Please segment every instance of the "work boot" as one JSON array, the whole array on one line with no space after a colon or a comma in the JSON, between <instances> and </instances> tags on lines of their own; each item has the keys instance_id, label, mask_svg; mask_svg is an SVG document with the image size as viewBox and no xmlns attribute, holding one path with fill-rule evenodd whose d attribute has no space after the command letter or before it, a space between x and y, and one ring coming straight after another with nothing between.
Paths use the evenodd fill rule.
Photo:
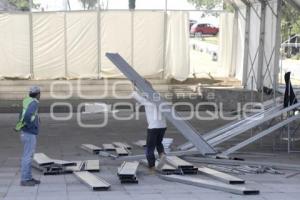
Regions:
<instances>
[{"instance_id":1,"label":"work boot","mask_svg":"<svg viewBox=\"0 0 300 200\"><path fill-rule=\"evenodd\" d=\"M24 186L35 186L36 184L36 182L32 180L28 180L26 181L21 181L21 184L19 185Z\"/></svg>"},{"instance_id":2,"label":"work boot","mask_svg":"<svg viewBox=\"0 0 300 200\"><path fill-rule=\"evenodd\" d=\"M149 167L149 174L152 175L156 173L156 168L154 167Z\"/></svg>"},{"instance_id":3,"label":"work boot","mask_svg":"<svg viewBox=\"0 0 300 200\"><path fill-rule=\"evenodd\" d=\"M31 180L35 182L35 184L40 184L42 182L39 180L37 180L33 178Z\"/></svg>"}]
</instances>

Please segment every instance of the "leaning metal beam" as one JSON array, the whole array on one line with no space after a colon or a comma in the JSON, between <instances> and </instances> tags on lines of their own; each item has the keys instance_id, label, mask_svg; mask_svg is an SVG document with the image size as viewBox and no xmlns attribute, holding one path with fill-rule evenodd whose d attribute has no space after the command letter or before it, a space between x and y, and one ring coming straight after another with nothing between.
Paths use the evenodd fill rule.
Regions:
<instances>
[{"instance_id":1,"label":"leaning metal beam","mask_svg":"<svg viewBox=\"0 0 300 200\"><path fill-rule=\"evenodd\" d=\"M181 120L180 116L176 111L172 112L172 109L169 103L166 102L150 85L146 83L145 79L140 76L119 54L115 53L106 53L106 55L127 78L134 83L139 90L148 95L148 99L159 107L164 117L177 128L180 133L188 140L193 143L195 147L199 150L202 155L212 154L216 154L216 152L200 135L188 122Z\"/></svg>"},{"instance_id":2,"label":"leaning metal beam","mask_svg":"<svg viewBox=\"0 0 300 200\"><path fill-rule=\"evenodd\" d=\"M226 132L242 126L250 122L254 122L257 118L261 117L266 116L275 112L278 112L282 107L282 105L278 105L265 111L254 114L248 117L236 122L230 123L228 125L224 125L224 126L216 130L214 130L205 134L204 134L203 138L206 140L210 140Z\"/></svg>"},{"instance_id":3,"label":"leaning metal beam","mask_svg":"<svg viewBox=\"0 0 300 200\"><path fill-rule=\"evenodd\" d=\"M255 189L251 189L244 187L234 185L230 185L216 181L208 180L192 177L177 175L160 175L161 178L168 181L178 182L181 183L195 186L202 187L215 190L218 190L235 194L244 195L248 195L259 194L259 191Z\"/></svg>"},{"instance_id":4,"label":"leaning metal beam","mask_svg":"<svg viewBox=\"0 0 300 200\"><path fill-rule=\"evenodd\" d=\"M232 133L236 130L234 129L238 129L243 132L244 131L239 128L245 124L251 123L255 123L256 122L258 118L262 118L263 116L267 116L273 113L280 111L282 107L282 105L276 105L278 106L273 105L275 106L271 108L262 112L257 113L241 120L232 122L225 125L219 128L209 132L203 135L203 138L207 141L212 140L213 138L227 134ZM191 149L193 146L193 144L189 142L188 142L184 144L183 144L178 147L179 150L184 150Z\"/></svg>"},{"instance_id":5,"label":"leaning metal beam","mask_svg":"<svg viewBox=\"0 0 300 200\"><path fill-rule=\"evenodd\" d=\"M248 145L269 134L282 127L300 118L300 116L298 115L296 115L281 122L271 127L244 141L230 148L224 152L223 151L222 155L226 156Z\"/></svg>"},{"instance_id":6,"label":"leaning metal beam","mask_svg":"<svg viewBox=\"0 0 300 200\"><path fill-rule=\"evenodd\" d=\"M236 128L235 130L229 131L223 134L208 141L209 144L213 146L215 146L236 136L248 130L257 126L274 118L280 116L285 113L293 110L298 107L300 107L300 103L298 103L286 108L281 110L275 113L270 114L263 117L256 118L254 122L249 121L251 122L245 124L241 127Z\"/></svg>"}]
</instances>

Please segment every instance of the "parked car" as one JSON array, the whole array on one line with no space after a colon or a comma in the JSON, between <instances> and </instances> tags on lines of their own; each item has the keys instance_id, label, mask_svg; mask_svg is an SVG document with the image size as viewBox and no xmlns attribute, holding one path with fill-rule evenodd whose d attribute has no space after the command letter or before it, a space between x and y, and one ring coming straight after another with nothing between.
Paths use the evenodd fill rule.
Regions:
<instances>
[{"instance_id":1,"label":"parked car","mask_svg":"<svg viewBox=\"0 0 300 200\"><path fill-rule=\"evenodd\" d=\"M189 30L191 30L191 27L198 22L195 20L189 20Z\"/></svg>"},{"instance_id":2,"label":"parked car","mask_svg":"<svg viewBox=\"0 0 300 200\"><path fill-rule=\"evenodd\" d=\"M214 25L203 23L197 23L193 25L192 26L190 30L191 35L194 36L199 36L197 37L204 35L217 35L219 31L219 28L212 26Z\"/></svg>"}]
</instances>

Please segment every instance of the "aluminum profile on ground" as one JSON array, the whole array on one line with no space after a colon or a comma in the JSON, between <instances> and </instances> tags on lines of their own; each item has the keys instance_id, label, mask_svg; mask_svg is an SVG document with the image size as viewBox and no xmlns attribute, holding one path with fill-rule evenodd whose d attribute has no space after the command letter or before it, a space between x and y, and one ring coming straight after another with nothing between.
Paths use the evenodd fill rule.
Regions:
<instances>
[{"instance_id":1,"label":"aluminum profile on ground","mask_svg":"<svg viewBox=\"0 0 300 200\"><path fill-rule=\"evenodd\" d=\"M67 168L69 167L65 167L54 165L56 164L50 165L44 165L42 166L38 165L35 161L32 163L32 167L36 169L42 173L44 175L53 175L68 174L73 172L73 170L69 169Z\"/></svg>"},{"instance_id":2,"label":"aluminum profile on ground","mask_svg":"<svg viewBox=\"0 0 300 200\"><path fill-rule=\"evenodd\" d=\"M176 156L166 156L166 161L169 165L173 166L182 171L183 174L197 174L198 172L198 168L194 167L194 165L193 164L186 161Z\"/></svg>"},{"instance_id":3,"label":"aluminum profile on ground","mask_svg":"<svg viewBox=\"0 0 300 200\"><path fill-rule=\"evenodd\" d=\"M81 171L79 172L74 172L73 174L81 181L93 190L95 191L102 190L107 190L112 186L103 179L99 177L98 177L91 173L87 171Z\"/></svg>"},{"instance_id":4,"label":"aluminum profile on ground","mask_svg":"<svg viewBox=\"0 0 300 200\"><path fill-rule=\"evenodd\" d=\"M123 142L113 142L113 145L120 148L124 148L129 150L133 149L131 148L133 147L128 144Z\"/></svg>"},{"instance_id":5,"label":"aluminum profile on ground","mask_svg":"<svg viewBox=\"0 0 300 200\"><path fill-rule=\"evenodd\" d=\"M92 144L82 144L81 146L81 150L82 149L89 152L93 154L99 154L99 152L103 149L100 147L96 146Z\"/></svg>"},{"instance_id":6,"label":"aluminum profile on ground","mask_svg":"<svg viewBox=\"0 0 300 200\"><path fill-rule=\"evenodd\" d=\"M209 189L218 190L235 194L242 195L255 195L259 194L259 190L243 187L236 185L231 185L216 181L202 179L197 177L193 177L177 175L160 175L161 178L168 181L176 182L194 186L201 187Z\"/></svg>"},{"instance_id":7,"label":"aluminum profile on ground","mask_svg":"<svg viewBox=\"0 0 300 200\"><path fill-rule=\"evenodd\" d=\"M75 166L78 164L75 162L62 160L52 159L55 165L65 167L71 166Z\"/></svg>"},{"instance_id":8,"label":"aluminum profile on ground","mask_svg":"<svg viewBox=\"0 0 300 200\"><path fill-rule=\"evenodd\" d=\"M164 98L159 95L159 93L154 90L152 86L145 81L145 79L138 74L118 53L106 53L106 57L127 77L130 81L134 82L136 86L139 90L147 95L149 100L150 101L159 107L163 104L165 109L161 110L163 115L169 122L173 124L176 129L188 140L197 148L202 155L211 155L217 153L213 147L205 141L193 126L189 122L182 120L180 114L172 110L170 105L166 102Z\"/></svg>"},{"instance_id":9,"label":"aluminum profile on ground","mask_svg":"<svg viewBox=\"0 0 300 200\"><path fill-rule=\"evenodd\" d=\"M86 171L93 172L99 172L100 170L100 165L99 160L88 160L84 161L85 164L83 169Z\"/></svg>"},{"instance_id":10,"label":"aluminum profile on ground","mask_svg":"<svg viewBox=\"0 0 300 200\"><path fill-rule=\"evenodd\" d=\"M128 156L129 154L128 150L123 147L116 147L115 150L118 156Z\"/></svg>"},{"instance_id":11,"label":"aluminum profile on ground","mask_svg":"<svg viewBox=\"0 0 300 200\"><path fill-rule=\"evenodd\" d=\"M225 183L230 184L244 184L245 182L245 180L239 178L222 172L220 172L216 170L205 167L198 167L198 173L201 174L205 175L218 180Z\"/></svg>"},{"instance_id":12,"label":"aluminum profile on ground","mask_svg":"<svg viewBox=\"0 0 300 200\"><path fill-rule=\"evenodd\" d=\"M138 183L138 181L136 175L139 164L139 162L123 162L121 166L118 168L118 172L117 174L122 184L123 183Z\"/></svg>"},{"instance_id":13,"label":"aluminum profile on ground","mask_svg":"<svg viewBox=\"0 0 300 200\"><path fill-rule=\"evenodd\" d=\"M104 144L102 145L104 150L107 151L115 151L116 150L116 146L115 148L113 144Z\"/></svg>"},{"instance_id":14,"label":"aluminum profile on ground","mask_svg":"<svg viewBox=\"0 0 300 200\"><path fill-rule=\"evenodd\" d=\"M168 151L167 156L178 156L199 155L199 151L197 150L189 150L187 151L175 151L169 152ZM141 160L146 158L145 154L141 154L139 155L130 155L125 157L121 157L117 158L117 160L126 161L134 161ZM158 157L158 155L159 154L155 153L155 156Z\"/></svg>"},{"instance_id":15,"label":"aluminum profile on ground","mask_svg":"<svg viewBox=\"0 0 300 200\"><path fill-rule=\"evenodd\" d=\"M54 164L54 161L46 155L43 153L35 153L33 159L39 166L43 166L50 165Z\"/></svg>"},{"instance_id":16,"label":"aluminum profile on ground","mask_svg":"<svg viewBox=\"0 0 300 200\"><path fill-rule=\"evenodd\" d=\"M68 170L70 170L74 172L75 170L75 172L78 171L82 171L83 170L85 166L85 162L83 161L73 161L77 164L74 166L69 166L65 168Z\"/></svg>"},{"instance_id":17,"label":"aluminum profile on ground","mask_svg":"<svg viewBox=\"0 0 300 200\"><path fill-rule=\"evenodd\" d=\"M146 140L139 140L133 143L134 144L137 146L138 146L142 148L146 147Z\"/></svg>"}]
</instances>

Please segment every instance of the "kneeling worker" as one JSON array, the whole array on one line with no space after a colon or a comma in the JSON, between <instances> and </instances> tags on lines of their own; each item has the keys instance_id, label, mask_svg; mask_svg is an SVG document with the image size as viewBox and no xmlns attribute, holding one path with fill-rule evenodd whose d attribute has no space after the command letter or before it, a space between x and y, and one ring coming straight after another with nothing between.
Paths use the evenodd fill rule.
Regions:
<instances>
[{"instance_id":1,"label":"kneeling worker","mask_svg":"<svg viewBox=\"0 0 300 200\"><path fill-rule=\"evenodd\" d=\"M156 104L153 103L143 96L142 95L140 91L134 86L134 91L132 95L132 97L142 105L145 107L146 116L148 124L147 134L146 147L146 152L145 150L147 160L150 171L154 171L155 169L155 156L154 152L156 147L156 149L161 159L165 154L164 147L162 143L165 132L167 128L166 121L164 117L163 117ZM151 86L149 82L147 83Z\"/></svg>"},{"instance_id":2,"label":"kneeling worker","mask_svg":"<svg viewBox=\"0 0 300 200\"><path fill-rule=\"evenodd\" d=\"M39 180L35 180L32 176L32 161L34 153L35 153L37 137L39 130L39 123L38 110L40 95L40 88L36 86L31 87L29 92L29 96L23 100L23 109L18 122L15 129L17 131L21 131L21 141L23 145L23 153L21 163L21 186L33 186L37 184L41 184Z\"/></svg>"}]
</instances>

